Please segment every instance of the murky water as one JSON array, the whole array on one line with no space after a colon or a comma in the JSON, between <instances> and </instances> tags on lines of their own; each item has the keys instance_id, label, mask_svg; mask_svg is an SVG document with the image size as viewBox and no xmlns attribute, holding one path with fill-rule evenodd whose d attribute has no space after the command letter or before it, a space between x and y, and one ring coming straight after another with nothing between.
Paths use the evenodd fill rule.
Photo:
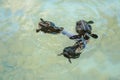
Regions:
<instances>
[{"instance_id":1,"label":"murky water","mask_svg":"<svg viewBox=\"0 0 120 80\"><path fill-rule=\"evenodd\" d=\"M0 0L0 80L120 80L120 53L119 55L120 49L120 12L120 0L65 0ZM42 33L36 33L35 31L37 27L38 22L40 21L39 18L42 18L46 20L53 21L57 25L63 27L68 31L75 34L75 22L81 19L88 20L86 21L93 20L95 23L91 26L93 26L93 32L99 35L99 39L91 39L83 53L79 59L73 60L71 65L67 59L62 56L57 56L57 54L61 53L65 46L69 46L74 44L74 41L70 40L65 36L61 34L55 35L46 34Z\"/></svg>"}]
</instances>

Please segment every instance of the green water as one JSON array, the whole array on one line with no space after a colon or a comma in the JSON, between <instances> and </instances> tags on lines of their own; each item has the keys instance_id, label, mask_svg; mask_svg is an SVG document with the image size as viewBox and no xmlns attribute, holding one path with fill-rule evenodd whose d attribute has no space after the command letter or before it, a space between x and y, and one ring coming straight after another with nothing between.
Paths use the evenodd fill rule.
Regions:
<instances>
[{"instance_id":1,"label":"green water","mask_svg":"<svg viewBox=\"0 0 120 80\"><path fill-rule=\"evenodd\" d=\"M120 80L120 43L120 6L120 0L65 0L0 0L0 80ZM74 44L74 41L70 40L65 36L61 34L55 35L40 33L36 33L35 31L38 26L39 18L42 18L46 20L53 21L57 26L64 27L68 31L75 34L75 24L77 20L83 19L88 21L93 20L94 21L93 28L93 32L99 35L99 39L91 39L83 53L79 59L73 60L71 65L67 59L62 56L57 56L57 54L61 53L65 46L66 47Z\"/></svg>"}]
</instances>

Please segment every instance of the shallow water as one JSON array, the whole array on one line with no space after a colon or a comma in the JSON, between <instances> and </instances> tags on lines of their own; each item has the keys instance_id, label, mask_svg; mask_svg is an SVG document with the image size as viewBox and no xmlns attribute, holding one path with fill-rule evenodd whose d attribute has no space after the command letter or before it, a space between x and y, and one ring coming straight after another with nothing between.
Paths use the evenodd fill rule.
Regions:
<instances>
[{"instance_id":1,"label":"shallow water","mask_svg":"<svg viewBox=\"0 0 120 80\"><path fill-rule=\"evenodd\" d=\"M120 53L119 55L120 49L120 22L120 0L73 0L35 0L0 0L0 80L120 80ZM39 22L39 18L42 18L46 20L52 21L58 26L64 27L68 31L75 34L75 24L77 20L83 19L88 21L93 20L94 21L93 28L93 32L99 35L99 38L95 40L91 38L90 42L88 43L87 47L83 52L79 59L73 60L71 65L67 59L62 56L57 56L57 54L61 53L65 46L66 47L74 44L74 41L70 40L65 36L61 34L55 35L40 33L36 33L35 31Z\"/></svg>"}]
</instances>

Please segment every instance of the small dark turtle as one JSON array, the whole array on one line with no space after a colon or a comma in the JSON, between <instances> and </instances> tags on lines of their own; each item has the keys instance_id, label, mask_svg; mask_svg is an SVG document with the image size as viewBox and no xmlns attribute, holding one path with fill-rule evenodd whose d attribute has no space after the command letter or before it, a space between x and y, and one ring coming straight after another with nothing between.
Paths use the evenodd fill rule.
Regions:
<instances>
[{"instance_id":1,"label":"small dark turtle","mask_svg":"<svg viewBox=\"0 0 120 80\"><path fill-rule=\"evenodd\" d=\"M62 55L68 59L70 63L72 63L71 60L71 59L75 59L80 57L81 52L77 53L76 54L76 49L80 46L76 45L78 46L73 46L65 47L62 53L57 55L60 56Z\"/></svg>"},{"instance_id":2,"label":"small dark turtle","mask_svg":"<svg viewBox=\"0 0 120 80\"><path fill-rule=\"evenodd\" d=\"M56 34L61 32L64 28L62 27L56 27L54 23L49 21L44 21L43 19L39 19L42 21L40 23L39 21L38 27L39 25L39 29L36 29L36 33L37 32L41 31L45 33Z\"/></svg>"}]
</instances>

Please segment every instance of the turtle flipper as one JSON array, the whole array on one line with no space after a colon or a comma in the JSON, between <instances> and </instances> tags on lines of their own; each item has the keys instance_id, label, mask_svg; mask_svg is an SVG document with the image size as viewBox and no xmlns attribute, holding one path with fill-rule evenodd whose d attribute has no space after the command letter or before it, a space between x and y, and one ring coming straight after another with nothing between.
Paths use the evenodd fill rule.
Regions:
<instances>
[{"instance_id":1,"label":"turtle flipper","mask_svg":"<svg viewBox=\"0 0 120 80\"><path fill-rule=\"evenodd\" d=\"M95 39L99 38L98 37L98 35L96 34L91 34L90 36Z\"/></svg>"},{"instance_id":2,"label":"turtle flipper","mask_svg":"<svg viewBox=\"0 0 120 80\"><path fill-rule=\"evenodd\" d=\"M36 33L38 33L40 30L41 29L36 29Z\"/></svg>"},{"instance_id":3,"label":"turtle flipper","mask_svg":"<svg viewBox=\"0 0 120 80\"><path fill-rule=\"evenodd\" d=\"M93 24L95 22L91 21L86 22L89 24Z\"/></svg>"},{"instance_id":4,"label":"turtle flipper","mask_svg":"<svg viewBox=\"0 0 120 80\"><path fill-rule=\"evenodd\" d=\"M41 21L45 23L45 22L41 17L40 19Z\"/></svg>"},{"instance_id":5,"label":"turtle flipper","mask_svg":"<svg viewBox=\"0 0 120 80\"><path fill-rule=\"evenodd\" d=\"M71 63L72 63L70 58L67 60Z\"/></svg>"}]
</instances>

